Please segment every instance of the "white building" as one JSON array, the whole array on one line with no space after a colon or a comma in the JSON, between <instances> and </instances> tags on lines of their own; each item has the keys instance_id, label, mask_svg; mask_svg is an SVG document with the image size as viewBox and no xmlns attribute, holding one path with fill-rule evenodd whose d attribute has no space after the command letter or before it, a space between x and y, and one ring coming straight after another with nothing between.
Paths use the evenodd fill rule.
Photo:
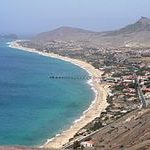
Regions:
<instances>
[{"instance_id":1,"label":"white building","mask_svg":"<svg viewBox=\"0 0 150 150\"><path fill-rule=\"evenodd\" d=\"M81 142L80 145L81 146L83 146L85 148L89 148L94 147L94 142L92 141L83 141L85 142Z\"/></svg>"}]
</instances>

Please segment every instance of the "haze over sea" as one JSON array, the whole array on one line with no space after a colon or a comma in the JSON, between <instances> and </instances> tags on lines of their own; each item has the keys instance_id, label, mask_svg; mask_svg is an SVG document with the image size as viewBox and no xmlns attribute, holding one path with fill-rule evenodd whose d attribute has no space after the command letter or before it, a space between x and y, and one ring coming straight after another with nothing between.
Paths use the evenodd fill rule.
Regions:
<instances>
[{"instance_id":1,"label":"haze over sea","mask_svg":"<svg viewBox=\"0 0 150 150\"><path fill-rule=\"evenodd\" d=\"M8 47L7 41L0 41L0 121L0 145L19 145L36 146L44 144L48 138L51 138L65 129L69 128L76 119L79 119L82 114L89 106L91 102L94 98L94 93L89 85L86 80L61 80L49 79L48 76L52 73L58 75L87 75L86 71L71 63L56 59L42 56L37 54L26 52L20 50L14 49Z\"/></svg>"}]
</instances>

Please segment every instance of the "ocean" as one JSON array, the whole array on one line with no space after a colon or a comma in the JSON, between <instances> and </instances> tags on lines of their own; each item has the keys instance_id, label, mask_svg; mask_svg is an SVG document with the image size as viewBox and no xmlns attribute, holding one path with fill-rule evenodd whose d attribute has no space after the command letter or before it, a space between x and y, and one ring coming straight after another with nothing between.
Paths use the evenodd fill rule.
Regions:
<instances>
[{"instance_id":1,"label":"ocean","mask_svg":"<svg viewBox=\"0 0 150 150\"><path fill-rule=\"evenodd\" d=\"M49 78L49 75L67 75L71 76L76 75L87 75L88 73L84 70L79 67L68 62L53 58L51 58L32 53L10 48L7 43L9 41L3 40L5 41L0 41L0 145L16 145L35 146L39 146L45 143L47 139L51 138L60 133L64 130L69 128L75 120L80 118L83 113L89 106L94 98L95 94L86 80L52 79Z\"/></svg>"}]
</instances>

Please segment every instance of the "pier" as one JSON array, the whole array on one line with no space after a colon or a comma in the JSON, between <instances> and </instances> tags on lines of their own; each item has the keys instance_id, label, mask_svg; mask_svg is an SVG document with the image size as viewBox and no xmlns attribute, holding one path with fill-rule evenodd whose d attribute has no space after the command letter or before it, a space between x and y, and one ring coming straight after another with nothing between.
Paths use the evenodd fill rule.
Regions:
<instances>
[{"instance_id":1,"label":"pier","mask_svg":"<svg viewBox=\"0 0 150 150\"><path fill-rule=\"evenodd\" d=\"M84 75L49 75L48 77L51 79L63 79L76 80L87 80L92 79L92 76Z\"/></svg>"}]
</instances>

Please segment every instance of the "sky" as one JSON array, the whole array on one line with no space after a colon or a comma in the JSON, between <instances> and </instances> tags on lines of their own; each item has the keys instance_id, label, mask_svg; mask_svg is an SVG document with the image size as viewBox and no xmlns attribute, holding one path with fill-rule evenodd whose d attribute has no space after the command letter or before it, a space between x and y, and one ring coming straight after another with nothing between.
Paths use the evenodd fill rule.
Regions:
<instances>
[{"instance_id":1,"label":"sky","mask_svg":"<svg viewBox=\"0 0 150 150\"><path fill-rule=\"evenodd\" d=\"M134 22L138 20L141 16L150 17L150 0L0 0L0 33L5 33L28 34L36 34L44 31L48 31L56 28L62 26L69 26L87 29L89 30L98 31L114 30L122 27L126 25Z\"/></svg>"}]
</instances>

